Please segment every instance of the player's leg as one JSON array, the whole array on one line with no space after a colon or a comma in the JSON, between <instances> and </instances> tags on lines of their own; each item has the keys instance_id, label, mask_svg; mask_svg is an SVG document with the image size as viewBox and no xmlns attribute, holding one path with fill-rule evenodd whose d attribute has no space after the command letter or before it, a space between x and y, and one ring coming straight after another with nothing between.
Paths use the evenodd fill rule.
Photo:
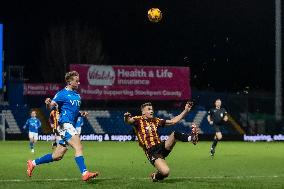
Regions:
<instances>
[{"instance_id":1,"label":"player's leg","mask_svg":"<svg viewBox=\"0 0 284 189\"><path fill-rule=\"evenodd\" d=\"M41 157L34 160L28 160L27 163L27 173L30 178L32 175L33 170L35 167L36 166L43 164L49 163L54 161L58 161L62 159L67 150L67 147L62 145L58 145L53 153L47 154Z\"/></svg>"},{"instance_id":2,"label":"player's leg","mask_svg":"<svg viewBox=\"0 0 284 189\"><path fill-rule=\"evenodd\" d=\"M156 173L152 173L151 177L152 177L153 182L160 181L158 180L163 180L165 178L169 176L170 170L165 160L161 158L159 158L155 160L154 165L157 169L157 172Z\"/></svg>"},{"instance_id":3,"label":"player's leg","mask_svg":"<svg viewBox=\"0 0 284 189\"><path fill-rule=\"evenodd\" d=\"M145 152L148 159L151 163L151 164L157 168L157 172L152 173L151 176L151 177L154 183L155 182L159 180L163 180L165 178L169 175L169 168L164 158L166 158L170 153L175 143L174 137L169 137L167 146L168 144L168 149L166 149L166 142L162 142L162 143L156 145L149 149Z\"/></svg>"},{"instance_id":4,"label":"player's leg","mask_svg":"<svg viewBox=\"0 0 284 189\"><path fill-rule=\"evenodd\" d=\"M81 135L81 127L77 127L76 129L79 136Z\"/></svg>"},{"instance_id":5,"label":"player's leg","mask_svg":"<svg viewBox=\"0 0 284 189\"><path fill-rule=\"evenodd\" d=\"M218 143L218 140L219 142L222 138L222 134L219 129L216 129L216 131L213 142L211 146L210 152L211 156L214 156L215 152L215 149Z\"/></svg>"},{"instance_id":6,"label":"player's leg","mask_svg":"<svg viewBox=\"0 0 284 189\"><path fill-rule=\"evenodd\" d=\"M58 144L57 143L56 136L54 141L53 139L52 145L52 149L55 149L56 148Z\"/></svg>"},{"instance_id":7,"label":"player's leg","mask_svg":"<svg viewBox=\"0 0 284 189\"><path fill-rule=\"evenodd\" d=\"M82 156L83 156L83 147L82 145L78 134L73 135L68 141L68 145L69 144L74 148L75 152L75 157Z\"/></svg>"},{"instance_id":8,"label":"player's leg","mask_svg":"<svg viewBox=\"0 0 284 189\"><path fill-rule=\"evenodd\" d=\"M34 153L34 142L33 138L28 139L30 140L30 148L32 153Z\"/></svg>"},{"instance_id":9,"label":"player's leg","mask_svg":"<svg viewBox=\"0 0 284 189\"><path fill-rule=\"evenodd\" d=\"M176 144L176 140L179 140L175 137L176 133L177 132L172 132L169 136L167 140L165 142L165 148L166 150L170 150L171 151L175 145ZM187 141L188 143L188 140Z\"/></svg>"},{"instance_id":10,"label":"player's leg","mask_svg":"<svg viewBox=\"0 0 284 189\"><path fill-rule=\"evenodd\" d=\"M165 142L165 148L168 150L172 150L177 140L184 142L190 142L190 141L195 145L198 141L198 130L195 124L193 122L192 126L192 130L191 134L176 132L178 131L173 132Z\"/></svg>"},{"instance_id":11,"label":"player's leg","mask_svg":"<svg viewBox=\"0 0 284 189\"><path fill-rule=\"evenodd\" d=\"M29 132L29 144L32 154L34 151L34 133L33 132Z\"/></svg>"},{"instance_id":12,"label":"player's leg","mask_svg":"<svg viewBox=\"0 0 284 189\"><path fill-rule=\"evenodd\" d=\"M55 149L52 154L52 157L53 161L58 161L62 159L64 155L67 151L68 149L66 145L64 144L59 144Z\"/></svg>"},{"instance_id":13,"label":"player's leg","mask_svg":"<svg viewBox=\"0 0 284 189\"><path fill-rule=\"evenodd\" d=\"M82 175L82 179L85 181L89 180L89 179L94 178L99 175L97 174L99 173L95 172L93 173L88 171L85 164L84 160L83 151L83 147L80 140L79 135L75 134L76 135L71 134L73 135L68 141L69 144L74 148L75 152L75 161Z\"/></svg>"},{"instance_id":14,"label":"player's leg","mask_svg":"<svg viewBox=\"0 0 284 189\"><path fill-rule=\"evenodd\" d=\"M52 144L51 142L52 146L51 144L53 150L54 149L55 149L57 145L56 140L56 136L54 132L51 134L52 139L51 140ZM55 143L56 143L56 144L55 145Z\"/></svg>"},{"instance_id":15,"label":"player's leg","mask_svg":"<svg viewBox=\"0 0 284 189\"><path fill-rule=\"evenodd\" d=\"M32 152L34 152L35 145L38 139L38 133L34 133L33 142L33 148Z\"/></svg>"},{"instance_id":16,"label":"player's leg","mask_svg":"<svg viewBox=\"0 0 284 189\"><path fill-rule=\"evenodd\" d=\"M56 148L60 143L65 144L66 144L66 141L62 140L62 138L58 132L56 132L58 131L54 132L54 140L52 144L52 149Z\"/></svg>"}]
</instances>

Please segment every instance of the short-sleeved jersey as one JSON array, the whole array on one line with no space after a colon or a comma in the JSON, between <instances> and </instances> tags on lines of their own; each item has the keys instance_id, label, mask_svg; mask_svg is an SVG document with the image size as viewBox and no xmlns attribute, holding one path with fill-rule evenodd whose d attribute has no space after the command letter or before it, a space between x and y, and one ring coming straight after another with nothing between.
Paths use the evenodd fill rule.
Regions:
<instances>
[{"instance_id":1,"label":"short-sleeved jersey","mask_svg":"<svg viewBox=\"0 0 284 189\"><path fill-rule=\"evenodd\" d=\"M26 126L29 130L29 132L33 132L38 133L39 128L41 127L41 123L39 119L35 118L29 118L26 122L24 126L25 128Z\"/></svg>"},{"instance_id":2,"label":"short-sleeved jersey","mask_svg":"<svg viewBox=\"0 0 284 189\"><path fill-rule=\"evenodd\" d=\"M81 103L81 98L79 94L75 91L64 88L65 89L63 89L57 93L53 99L53 101L57 103L58 104L59 116L59 122L58 120L59 125L62 125L64 123L69 123L73 125L75 125L77 118L79 115L79 111Z\"/></svg>"},{"instance_id":3,"label":"short-sleeved jersey","mask_svg":"<svg viewBox=\"0 0 284 189\"><path fill-rule=\"evenodd\" d=\"M75 128L79 128L79 127L83 126L84 122L82 115L81 117L80 115L77 119L77 121L75 125Z\"/></svg>"},{"instance_id":4,"label":"short-sleeved jersey","mask_svg":"<svg viewBox=\"0 0 284 189\"><path fill-rule=\"evenodd\" d=\"M58 110L55 109L51 111L50 114L49 120L50 126L54 129L56 129L58 126L59 114Z\"/></svg>"},{"instance_id":5,"label":"short-sleeved jersey","mask_svg":"<svg viewBox=\"0 0 284 189\"><path fill-rule=\"evenodd\" d=\"M212 108L208 111L208 115L210 115L210 117L214 124L222 124L223 122L224 117L227 113L227 111L223 108L218 109L216 108Z\"/></svg>"},{"instance_id":6,"label":"short-sleeved jersey","mask_svg":"<svg viewBox=\"0 0 284 189\"><path fill-rule=\"evenodd\" d=\"M155 117L150 119L146 119L141 116L134 116L136 117L132 117L135 121L132 125L138 138L139 144L144 150L146 150L160 143L161 143L161 141L157 131L158 128L161 127L165 126L165 120L163 119L157 118Z\"/></svg>"}]
</instances>

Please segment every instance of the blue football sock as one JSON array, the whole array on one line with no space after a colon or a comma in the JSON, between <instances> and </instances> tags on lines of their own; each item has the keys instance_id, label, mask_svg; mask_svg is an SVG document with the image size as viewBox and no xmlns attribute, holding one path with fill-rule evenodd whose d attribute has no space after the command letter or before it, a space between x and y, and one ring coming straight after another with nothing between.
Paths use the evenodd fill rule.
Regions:
<instances>
[{"instance_id":1,"label":"blue football sock","mask_svg":"<svg viewBox=\"0 0 284 189\"><path fill-rule=\"evenodd\" d=\"M30 142L30 148L33 149L34 147L34 143L32 142Z\"/></svg>"},{"instance_id":2,"label":"blue football sock","mask_svg":"<svg viewBox=\"0 0 284 189\"><path fill-rule=\"evenodd\" d=\"M35 164L37 165L46 163L53 162L52 154L47 154L37 159L35 159Z\"/></svg>"},{"instance_id":3,"label":"blue football sock","mask_svg":"<svg viewBox=\"0 0 284 189\"><path fill-rule=\"evenodd\" d=\"M84 161L84 157L82 156L77 156L79 157L75 157L75 160L80 170L81 174L82 174L86 171L87 171Z\"/></svg>"}]
</instances>

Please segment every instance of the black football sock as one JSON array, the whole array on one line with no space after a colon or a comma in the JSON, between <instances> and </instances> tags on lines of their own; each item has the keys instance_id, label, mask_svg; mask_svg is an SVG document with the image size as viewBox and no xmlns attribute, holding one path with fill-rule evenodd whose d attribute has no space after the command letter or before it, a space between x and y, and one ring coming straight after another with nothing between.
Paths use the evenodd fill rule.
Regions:
<instances>
[{"instance_id":1,"label":"black football sock","mask_svg":"<svg viewBox=\"0 0 284 189\"><path fill-rule=\"evenodd\" d=\"M218 141L218 139L214 139L214 140L212 144L211 148L215 149L217 145Z\"/></svg>"},{"instance_id":2,"label":"black football sock","mask_svg":"<svg viewBox=\"0 0 284 189\"><path fill-rule=\"evenodd\" d=\"M157 170L155 177L157 180L162 180L168 176L167 174L167 176L163 175L158 171Z\"/></svg>"},{"instance_id":3,"label":"black football sock","mask_svg":"<svg viewBox=\"0 0 284 189\"><path fill-rule=\"evenodd\" d=\"M187 142L191 140L191 136L192 135L183 133L175 132L174 131L174 135L175 139L176 139L183 142Z\"/></svg>"}]
</instances>

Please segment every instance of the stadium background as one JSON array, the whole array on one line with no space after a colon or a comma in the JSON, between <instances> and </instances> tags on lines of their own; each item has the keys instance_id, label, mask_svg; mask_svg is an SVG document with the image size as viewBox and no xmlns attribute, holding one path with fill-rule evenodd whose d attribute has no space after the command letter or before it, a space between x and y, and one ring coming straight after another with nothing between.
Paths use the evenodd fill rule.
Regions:
<instances>
[{"instance_id":1,"label":"stadium background","mask_svg":"<svg viewBox=\"0 0 284 189\"><path fill-rule=\"evenodd\" d=\"M193 1L183 1L176 3L168 1L134 2L130 1L122 2L112 2L110 7L108 2L89 2L57 3L55 7L51 2L42 6L37 3L24 3L20 1L10 2L5 2L1 8L0 21L4 26L4 52L5 56L3 70L4 84L2 92L2 110L10 110L15 119L11 122L6 118L6 128L15 123L22 133L22 126L31 108L40 108L40 115L45 124L47 113L41 101L47 96L21 96L21 85L25 83L64 83L63 74L69 70L70 64L85 64L94 65L185 66L190 68L190 81L191 97L197 102L197 106L186 121L192 121L199 113L207 111L215 98L221 97L233 120L229 126L225 128L224 133L235 137L229 139L241 139L244 132L249 135L266 134L283 134L283 121L275 122L274 116L275 110L274 76L275 46L275 6L273 2L263 1L252 1L244 3L233 1L205 2ZM127 110L136 110L140 103L151 99L137 101L119 100L89 100L85 102L83 98L83 109L109 111L110 118L97 118L98 123L103 129L102 133L113 133L127 134L131 133L130 129L124 126L120 119L123 112ZM184 100L178 99L165 101L156 99L154 103L159 110L166 110L170 113L176 113L181 110ZM147 10L152 7L159 7L165 15L159 24L150 23L146 16ZM200 123L205 135L209 135L213 132L202 115ZM94 129L91 122L87 120L87 125L83 133L93 133ZM112 123L118 123L119 127L108 129ZM48 129L43 127L43 133L47 135ZM10 137L8 128L7 136Z\"/></svg>"},{"instance_id":2,"label":"stadium background","mask_svg":"<svg viewBox=\"0 0 284 189\"><path fill-rule=\"evenodd\" d=\"M187 147L180 143L176 151L183 155L173 154L182 161L177 162L170 158L170 164L177 163L177 167L182 168L188 157L197 162L196 167L190 164L190 169L199 168L201 177L196 179L194 173L178 172L173 174L179 178L169 180L168 186L174 183L182 187L184 183L193 184L193 188L198 188L200 183L199 179L205 179L203 187L211 187L211 181L205 180L217 175L216 188L226 187L233 188L244 187L283 188L283 169L279 162L283 162L283 144L279 142L265 143L223 142L220 146L220 159L216 158L216 165L211 165L207 159L209 143L203 141L212 140L213 130L206 120L206 113L216 98L221 98L224 106L229 112L230 122L222 128L225 141L258 141L284 141L284 121L275 119L275 70L275 23L275 1L258 0L242 1L227 0L215 1L208 0L200 1L195 0L163 1L103 1L83 2L79 1L37 2L9 1L0 3L0 24L3 24L3 50L2 71L3 85L0 92L1 130L1 140L7 140L1 144L1 153L8 158L1 163L3 169L25 170L23 166L9 167L9 159L20 160L24 162L25 158L30 158L27 141L27 133L22 128L32 108L38 110L38 117L42 121L41 140L47 140L51 131L47 122L49 112L45 109L44 99L53 95L59 86L64 86L64 73L74 64L116 66L156 66L160 68L173 67L185 67L190 69L189 77L184 79L189 81L190 99L195 101L196 106L182 122L173 127L159 130L164 137L174 130L189 131L190 122L197 120L202 131L200 146L194 155L184 151ZM124 112L129 111L133 114L139 114L139 105L146 101L153 101L157 117L169 118L182 110L186 99L154 100L148 98L136 100L82 99L82 109L90 112L90 116L86 119L82 130L83 140L112 140L116 141L135 140L132 129L124 123L122 117ZM105 153L104 148L119 147L117 142L91 143L86 143L88 154L99 162L102 169L106 168L111 178L115 178L109 167L102 167L106 162L93 154L93 143L98 146L98 153ZM133 163L127 169L130 175L138 173L138 177L147 173L133 170L133 164L144 169L144 164L138 165L134 158L144 162L143 155L129 142L126 149L139 154L128 161ZM24 95L26 85L35 85L39 88L51 84L53 89L48 95ZM163 13L163 18L160 23L154 24L148 21L146 13L150 7L159 7ZM10 172L8 178L12 180L0 180L1 183L14 182L11 186L18 187L15 179L27 180L21 175ZM37 145L41 154L51 147L49 143L42 142ZM46 181L41 180L31 183L27 182L26 187L46 182L52 185L54 180ZM126 166L121 156L117 155L121 171ZM135 186L135 179L131 179L129 188L145 183L143 179ZM71 176L66 174L67 179L77 172L69 167ZM115 188L118 181L114 179L111 186ZM50 178L62 176L54 172ZM106 153L106 159L113 156ZM1 170L0 175L6 175ZM224 179L228 174L229 180ZM246 180L247 175L251 182ZM180 177L186 177L185 181Z\"/></svg>"}]
</instances>

